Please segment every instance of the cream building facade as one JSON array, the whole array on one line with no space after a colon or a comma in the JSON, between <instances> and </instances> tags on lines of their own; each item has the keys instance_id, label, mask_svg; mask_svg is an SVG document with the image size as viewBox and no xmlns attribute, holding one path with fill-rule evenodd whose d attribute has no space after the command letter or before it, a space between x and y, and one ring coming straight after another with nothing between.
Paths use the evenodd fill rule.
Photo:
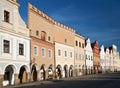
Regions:
<instances>
[{"instance_id":1,"label":"cream building facade","mask_svg":"<svg viewBox=\"0 0 120 88\"><path fill-rule=\"evenodd\" d=\"M25 83L30 81L30 70L29 66L30 60L30 44L29 31L26 26L26 25L20 16L18 10L20 5L18 4L17 0L0 0L0 34L0 43L1 41L0 48L0 83L4 86L8 85L12 85L20 83Z\"/></svg>"},{"instance_id":2,"label":"cream building facade","mask_svg":"<svg viewBox=\"0 0 120 88\"><path fill-rule=\"evenodd\" d=\"M54 25L50 17L49 17L44 13L31 4L29 2L28 7L28 27L30 30L31 44L30 48L31 46L31 81L35 81L44 80L51 78L52 79L54 75L55 66L54 61L55 61L54 54L54 43L53 41L54 37L53 33Z\"/></svg>"},{"instance_id":3,"label":"cream building facade","mask_svg":"<svg viewBox=\"0 0 120 88\"><path fill-rule=\"evenodd\" d=\"M75 76L79 76L84 74L85 72L85 54L84 56L85 52L84 53L85 45L85 41L84 37L78 34L75 34L75 42L74 40L75 44L74 47L75 45L75 59L74 57L75 61Z\"/></svg>"},{"instance_id":4,"label":"cream building facade","mask_svg":"<svg viewBox=\"0 0 120 88\"><path fill-rule=\"evenodd\" d=\"M61 74L58 75L61 75L63 77L69 77L73 76L74 60L74 41L75 35L74 37L75 33L75 30L72 29L64 25L57 22L55 22L54 29L54 35L55 51L55 57L56 71Z\"/></svg>"}]
</instances>

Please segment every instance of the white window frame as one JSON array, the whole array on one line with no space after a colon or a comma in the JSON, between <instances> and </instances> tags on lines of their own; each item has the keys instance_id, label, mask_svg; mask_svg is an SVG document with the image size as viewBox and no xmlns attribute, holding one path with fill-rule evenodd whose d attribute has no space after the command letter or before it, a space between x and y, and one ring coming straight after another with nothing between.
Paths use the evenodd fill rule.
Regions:
<instances>
[{"instance_id":1,"label":"white window frame","mask_svg":"<svg viewBox=\"0 0 120 88\"><path fill-rule=\"evenodd\" d=\"M48 57L51 58L52 58L52 50L50 49L48 49ZM50 54L49 52L50 50Z\"/></svg>"},{"instance_id":2,"label":"white window frame","mask_svg":"<svg viewBox=\"0 0 120 88\"><path fill-rule=\"evenodd\" d=\"M59 58L61 55L61 51L62 50L58 49L58 53L57 51ZM59 53L59 51L60 51L60 52Z\"/></svg>"},{"instance_id":3,"label":"white window frame","mask_svg":"<svg viewBox=\"0 0 120 88\"><path fill-rule=\"evenodd\" d=\"M75 58L77 61L78 57L78 54L76 52L75 54Z\"/></svg>"},{"instance_id":4,"label":"white window frame","mask_svg":"<svg viewBox=\"0 0 120 88\"><path fill-rule=\"evenodd\" d=\"M41 53L42 57L46 57L46 48L41 48ZM43 51L44 49L44 53ZM43 56L43 54L44 54L44 55Z\"/></svg>"},{"instance_id":5,"label":"white window frame","mask_svg":"<svg viewBox=\"0 0 120 88\"><path fill-rule=\"evenodd\" d=\"M12 40L8 38L3 38L2 41L2 53L7 54L11 54L12 52L12 47L11 46ZM9 42L9 53L4 53L4 40L10 41Z\"/></svg>"},{"instance_id":6,"label":"white window frame","mask_svg":"<svg viewBox=\"0 0 120 88\"><path fill-rule=\"evenodd\" d=\"M73 53L71 51L70 53L70 58L74 57L73 56Z\"/></svg>"},{"instance_id":7,"label":"white window frame","mask_svg":"<svg viewBox=\"0 0 120 88\"><path fill-rule=\"evenodd\" d=\"M23 55L20 55L19 50L18 53L20 56L24 56L25 54L25 44L23 43L18 43L18 51L19 49L19 44L23 44Z\"/></svg>"},{"instance_id":8,"label":"white window frame","mask_svg":"<svg viewBox=\"0 0 120 88\"><path fill-rule=\"evenodd\" d=\"M64 57L67 58L67 51L65 49L64 53Z\"/></svg>"},{"instance_id":9,"label":"white window frame","mask_svg":"<svg viewBox=\"0 0 120 88\"><path fill-rule=\"evenodd\" d=\"M34 47L34 55L37 56L38 56L38 46L36 45L34 45L33 49ZM36 46L36 51L35 49Z\"/></svg>"}]
</instances>

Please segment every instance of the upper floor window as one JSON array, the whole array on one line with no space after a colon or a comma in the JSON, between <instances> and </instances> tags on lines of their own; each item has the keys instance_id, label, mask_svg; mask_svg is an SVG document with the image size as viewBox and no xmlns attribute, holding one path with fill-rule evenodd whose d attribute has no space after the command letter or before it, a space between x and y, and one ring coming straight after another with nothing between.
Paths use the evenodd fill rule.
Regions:
<instances>
[{"instance_id":1,"label":"upper floor window","mask_svg":"<svg viewBox=\"0 0 120 88\"><path fill-rule=\"evenodd\" d=\"M19 55L24 55L24 44L21 44L20 42L19 47Z\"/></svg>"},{"instance_id":2,"label":"upper floor window","mask_svg":"<svg viewBox=\"0 0 120 88\"><path fill-rule=\"evenodd\" d=\"M10 53L10 41L6 40L3 41L3 48L4 46L3 50L4 48L4 53Z\"/></svg>"},{"instance_id":3,"label":"upper floor window","mask_svg":"<svg viewBox=\"0 0 120 88\"><path fill-rule=\"evenodd\" d=\"M74 42L76 43L76 46L78 46L78 41Z\"/></svg>"},{"instance_id":4,"label":"upper floor window","mask_svg":"<svg viewBox=\"0 0 120 88\"><path fill-rule=\"evenodd\" d=\"M42 48L42 56L45 57L46 56L46 52L45 48Z\"/></svg>"},{"instance_id":5,"label":"upper floor window","mask_svg":"<svg viewBox=\"0 0 120 88\"><path fill-rule=\"evenodd\" d=\"M37 29L36 34L36 36L39 36L39 31Z\"/></svg>"},{"instance_id":6,"label":"upper floor window","mask_svg":"<svg viewBox=\"0 0 120 88\"><path fill-rule=\"evenodd\" d=\"M38 53L38 47L36 46L34 46L34 55L36 55L37 57Z\"/></svg>"},{"instance_id":7,"label":"upper floor window","mask_svg":"<svg viewBox=\"0 0 120 88\"><path fill-rule=\"evenodd\" d=\"M86 59L88 59L87 56L86 54Z\"/></svg>"},{"instance_id":8,"label":"upper floor window","mask_svg":"<svg viewBox=\"0 0 120 88\"><path fill-rule=\"evenodd\" d=\"M70 52L70 58L72 58L72 52Z\"/></svg>"},{"instance_id":9,"label":"upper floor window","mask_svg":"<svg viewBox=\"0 0 120 88\"><path fill-rule=\"evenodd\" d=\"M76 60L78 58L78 54L76 52L75 56Z\"/></svg>"},{"instance_id":10,"label":"upper floor window","mask_svg":"<svg viewBox=\"0 0 120 88\"><path fill-rule=\"evenodd\" d=\"M41 34L41 39L45 41L46 39L46 32L42 31Z\"/></svg>"},{"instance_id":11,"label":"upper floor window","mask_svg":"<svg viewBox=\"0 0 120 88\"><path fill-rule=\"evenodd\" d=\"M91 60L93 60L93 57L91 55Z\"/></svg>"},{"instance_id":12,"label":"upper floor window","mask_svg":"<svg viewBox=\"0 0 120 88\"><path fill-rule=\"evenodd\" d=\"M81 53L79 56L79 57L81 61Z\"/></svg>"},{"instance_id":13,"label":"upper floor window","mask_svg":"<svg viewBox=\"0 0 120 88\"><path fill-rule=\"evenodd\" d=\"M10 13L8 11L4 10L4 21L9 23L10 19Z\"/></svg>"},{"instance_id":14,"label":"upper floor window","mask_svg":"<svg viewBox=\"0 0 120 88\"><path fill-rule=\"evenodd\" d=\"M64 51L64 56L67 57L67 51Z\"/></svg>"},{"instance_id":15,"label":"upper floor window","mask_svg":"<svg viewBox=\"0 0 120 88\"><path fill-rule=\"evenodd\" d=\"M51 58L52 58L52 50L48 50L48 57Z\"/></svg>"},{"instance_id":16,"label":"upper floor window","mask_svg":"<svg viewBox=\"0 0 120 88\"><path fill-rule=\"evenodd\" d=\"M61 56L61 50L59 48L58 52L58 56Z\"/></svg>"},{"instance_id":17,"label":"upper floor window","mask_svg":"<svg viewBox=\"0 0 120 88\"><path fill-rule=\"evenodd\" d=\"M88 57L90 61L90 54Z\"/></svg>"},{"instance_id":18,"label":"upper floor window","mask_svg":"<svg viewBox=\"0 0 120 88\"><path fill-rule=\"evenodd\" d=\"M79 47L81 47L81 42L79 42Z\"/></svg>"},{"instance_id":19,"label":"upper floor window","mask_svg":"<svg viewBox=\"0 0 120 88\"><path fill-rule=\"evenodd\" d=\"M51 41L51 37L49 35L48 37L48 41Z\"/></svg>"},{"instance_id":20,"label":"upper floor window","mask_svg":"<svg viewBox=\"0 0 120 88\"><path fill-rule=\"evenodd\" d=\"M84 43L82 43L82 48L84 48Z\"/></svg>"},{"instance_id":21,"label":"upper floor window","mask_svg":"<svg viewBox=\"0 0 120 88\"><path fill-rule=\"evenodd\" d=\"M67 39L63 40L66 42L64 43L67 43Z\"/></svg>"}]
</instances>

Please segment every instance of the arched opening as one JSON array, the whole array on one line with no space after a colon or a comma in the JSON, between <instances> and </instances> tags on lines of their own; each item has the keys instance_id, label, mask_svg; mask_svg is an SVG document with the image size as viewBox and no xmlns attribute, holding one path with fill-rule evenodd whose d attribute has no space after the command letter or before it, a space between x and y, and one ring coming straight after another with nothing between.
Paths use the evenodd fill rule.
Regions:
<instances>
[{"instance_id":1,"label":"arched opening","mask_svg":"<svg viewBox=\"0 0 120 88\"><path fill-rule=\"evenodd\" d=\"M51 64L48 69L48 79L53 79L54 75L54 66Z\"/></svg>"},{"instance_id":2,"label":"arched opening","mask_svg":"<svg viewBox=\"0 0 120 88\"><path fill-rule=\"evenodd\" d=\"M69 77L73 77L73 65L70 65L69 70Z\"/></svg>"},{"instance_id":3,"label":"arched opening","mask_svg":"<svg viewBox=\"0 0 120 88\"><path fill-rule=\"evenodd\" d=\"M19 74L20 83L26 83L28 78L28 75L26 70L24 66L23 65L20 69Z\"/></svg>"},{"instance_id":4,"label":"arched opening","mask_svg":"<svg viewBox=\"0 0 120 88\"><path fill-rule=\"evenodd\" d=\"M62 69L61 65L57 65L56 70L56 75L55 73L56 77L57 78L62 78Z\"/></svg>"},{"instance_id":5,"label":"arched opening","mask_svg":"<svg viewBox=\"0 0 120 88\"><path fill-rule=\"evenodd\" d=\"M40 69L41 75L41 79L44 80L46 79L46 69L45 64L43 64Z\"/></svg>"},{"instance_id":6,"label":"arched opening","mask_svg":"<svg viewBox=\"0 0 120 88\"><path fill-rule=\"evenodd\" d=\"M33 81L37 81L37 72L36 65L33 65L32 70L32 77Z\"/></svg>"},{"instance_id":7,"label":"arched opening","mask_svg":"<svg viewBox=\"0 0 120 88\"><path fill-rule=\"evenodd\" d=\"M64 67L65 77L68 77L68 65L64 65Z\"/></svg>"},{"instance_id":8,"label":"arched opening","mask_svg":"<svg viewBox=\"0 0 120 88\"><path fill-rule=\"evenodd\" d=\"M6 82L6 83L2 85L13 85L14 83L14 66L10 65L8 65L5 69L4 78L4 82Z\"/></svg>"}]
</instances>

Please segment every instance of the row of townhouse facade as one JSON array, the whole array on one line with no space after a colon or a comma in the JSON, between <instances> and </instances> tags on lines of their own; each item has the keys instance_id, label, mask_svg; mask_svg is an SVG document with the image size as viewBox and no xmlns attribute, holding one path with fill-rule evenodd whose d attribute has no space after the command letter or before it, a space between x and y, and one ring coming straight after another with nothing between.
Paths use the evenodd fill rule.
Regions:
<instances>
[{"instance_id":1,"label":"row of townhouse facade","mask_svg":"<svg viewBox=\"0 0 120 88\"><path fill-rule=\"evenodd\" d=\"M56 78L69 77L77 76L102 72L119 70L120 65L119 54L117 51L117 46L113 45L111 47L105 48L104 48L103 44L99 50L98 40L91 44L90 38L86 38L78 34L75 30L56 21L41 11L31 4L29 2L28 7L28 24L26 25L24 21L22 19L19 13L19 6L20 6L17 0L0 0L0 38L1 43L0 46L0 85L4 86L8 85L12 85L22 83L26 83L32 81L37 81Z\"/></svg>"}]
</instances>

